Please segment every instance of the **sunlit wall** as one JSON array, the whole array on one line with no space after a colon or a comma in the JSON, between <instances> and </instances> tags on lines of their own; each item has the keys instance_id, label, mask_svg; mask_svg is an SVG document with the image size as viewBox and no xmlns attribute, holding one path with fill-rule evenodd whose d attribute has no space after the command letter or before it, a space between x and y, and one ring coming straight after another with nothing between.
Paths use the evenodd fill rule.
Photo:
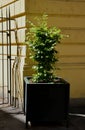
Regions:
<instances>
[{"instance_id":1,"label":"sunlit wall","mask_svg":"<svg viewBox=\"0 0 85 130\"><path fill-rule=\"evenodd\" d=\"M47 13L49 17L49 22L48 20L49 26L56 26L62 29L62 33L69 35L69 38L63 39L61 44L56 47L58 49L59 53L59 61L56 65L57 68L57 66L61 69L59 70L55 70L56 75L60 77L62 77L70 83L70 91L71 97L76 98L81 98L85 97L85 35L85 0L45 0L26 0L26 10L28 14L28 19L34 21L32 22L37 22L33 20L35 16L39 16L43 14L43 13ZM30 66L29 69L31 68L31 63L28 65Z\"/></svg>"}]
</instances>

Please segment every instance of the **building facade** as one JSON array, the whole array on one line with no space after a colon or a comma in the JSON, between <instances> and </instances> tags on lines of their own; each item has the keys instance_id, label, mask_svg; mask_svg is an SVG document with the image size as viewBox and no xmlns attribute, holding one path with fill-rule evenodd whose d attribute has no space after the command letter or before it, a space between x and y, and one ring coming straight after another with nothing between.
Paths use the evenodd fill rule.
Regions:
<instances>
[{"instance_id":1,"label":"building facade","mask_svg":"<svg viewBox=\"0 0 85 130\"><path fill-rule=\"evenodd\" d=\"M26 23L27 19L28 19L35 23L36 23L33 17L40 16L44 13L48 14L48 22L49 26L56 26L61 29L62 33L68 35L69 35L69 37L62 40L61 44L57 46L57 48L59 52L59 62L55 65L57 66L61 69L58 70L55 70L56 75L60 77L62 77L70 83L70 94L71 98L85 98L85 52L85 36L84 38L85 32L85 0L1 0L0 5L0 10L3 10L5 13L6 15L6 8L9 8L10 5L11 14L11 18L15 18L17 22L18 28L17 27L18 40L19 44L21 44L25 41ZM23 72L23 74L24 76L33 74L32 73L32 68L31 70L32 63L26 55L25 62ZM12 43L16 43L14 41L14 37L12 35ZM0 43L0 48L2 45L2 43ZM14 28L13 22L12 24L13 28ZM23 55L25 55L24 52L25 52L24 50ZM27 54L28 56L28 52L27 50Z\"/></svg>"}]
</instances>

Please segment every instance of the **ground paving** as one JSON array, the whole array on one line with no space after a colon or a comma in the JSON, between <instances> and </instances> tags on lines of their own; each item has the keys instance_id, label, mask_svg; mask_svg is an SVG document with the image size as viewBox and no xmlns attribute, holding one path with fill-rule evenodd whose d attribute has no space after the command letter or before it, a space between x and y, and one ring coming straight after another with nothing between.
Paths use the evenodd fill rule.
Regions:
<instances>
[{"instance_id":1,"label":"ground paving","mask_svg":"<svg viewBox=\"0 0 85 130\"><path fill-rule=\"evenodd\" d=\"M25 115L24 115L22 110L21 109L6 105L2 106L4 105L1 106L0 104L0 130L26 130L25 125ZM69 116L69 128L64 127L66 126L61 125L61 126L56 124L54 125L49 124L45 125L41 124L43 125L40 125L36 124L38 125L28 127L27 129L34 130L85 130L85 114L80 114L70 113Z\"/></svg>"}]
</instances>

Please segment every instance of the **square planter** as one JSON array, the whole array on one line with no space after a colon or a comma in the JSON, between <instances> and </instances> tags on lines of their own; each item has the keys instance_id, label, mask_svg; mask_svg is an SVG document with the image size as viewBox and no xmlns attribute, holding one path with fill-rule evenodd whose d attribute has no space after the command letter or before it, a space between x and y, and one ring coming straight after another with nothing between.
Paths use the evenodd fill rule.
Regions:
<instances>
[{"instance_id":1,"label":"square planter","mask_svg":"<svg viewBox=\"0 0 85 130\"><path fill-rule=\"evenodd\" d=\"M58 78L58 82L56 84L50 83L29 83L29 77L25 77L24 80L24 112L26 115L26 128L28 125L28 121L30 121L32 123L53 123L62 122L66 121L66 127L68 124L68 119L69 103L69 95L70 84L61 78Z\"/></svg>"}]
</instances>

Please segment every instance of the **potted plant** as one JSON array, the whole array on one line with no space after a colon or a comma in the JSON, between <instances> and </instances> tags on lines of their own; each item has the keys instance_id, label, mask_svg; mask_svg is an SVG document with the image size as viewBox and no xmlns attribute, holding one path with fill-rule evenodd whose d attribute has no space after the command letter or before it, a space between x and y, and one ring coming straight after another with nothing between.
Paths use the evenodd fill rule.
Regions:
<instances>
[{"instance_id":1,"label":"potted plant","mask_svg":"<svg viewBox=\"0 0 85 130\"><path fill-rule=\"evenodd\" d=\"M30 49L30 57L35 63L32 67L35 71L35 72L30 78L29 76L24 78L24 111L26 114L26 128L29 120L32 123L36 123L44 122L42 123L50 122L54 122L66 120L66 122L68 118L68 114L69 96L69 83L62 79L54 75L55 65L54 65L58 60L57 54L58 52L56 49L56 45L59 44L63 36L61 33L61 30L55 27L48 27L47 22L47 15L43 15L40 19L37 19L37 23L36 25L30 22L31 27L29 29L26 36L26 42L28 45Z\"/></svg>"}]
</instances>

